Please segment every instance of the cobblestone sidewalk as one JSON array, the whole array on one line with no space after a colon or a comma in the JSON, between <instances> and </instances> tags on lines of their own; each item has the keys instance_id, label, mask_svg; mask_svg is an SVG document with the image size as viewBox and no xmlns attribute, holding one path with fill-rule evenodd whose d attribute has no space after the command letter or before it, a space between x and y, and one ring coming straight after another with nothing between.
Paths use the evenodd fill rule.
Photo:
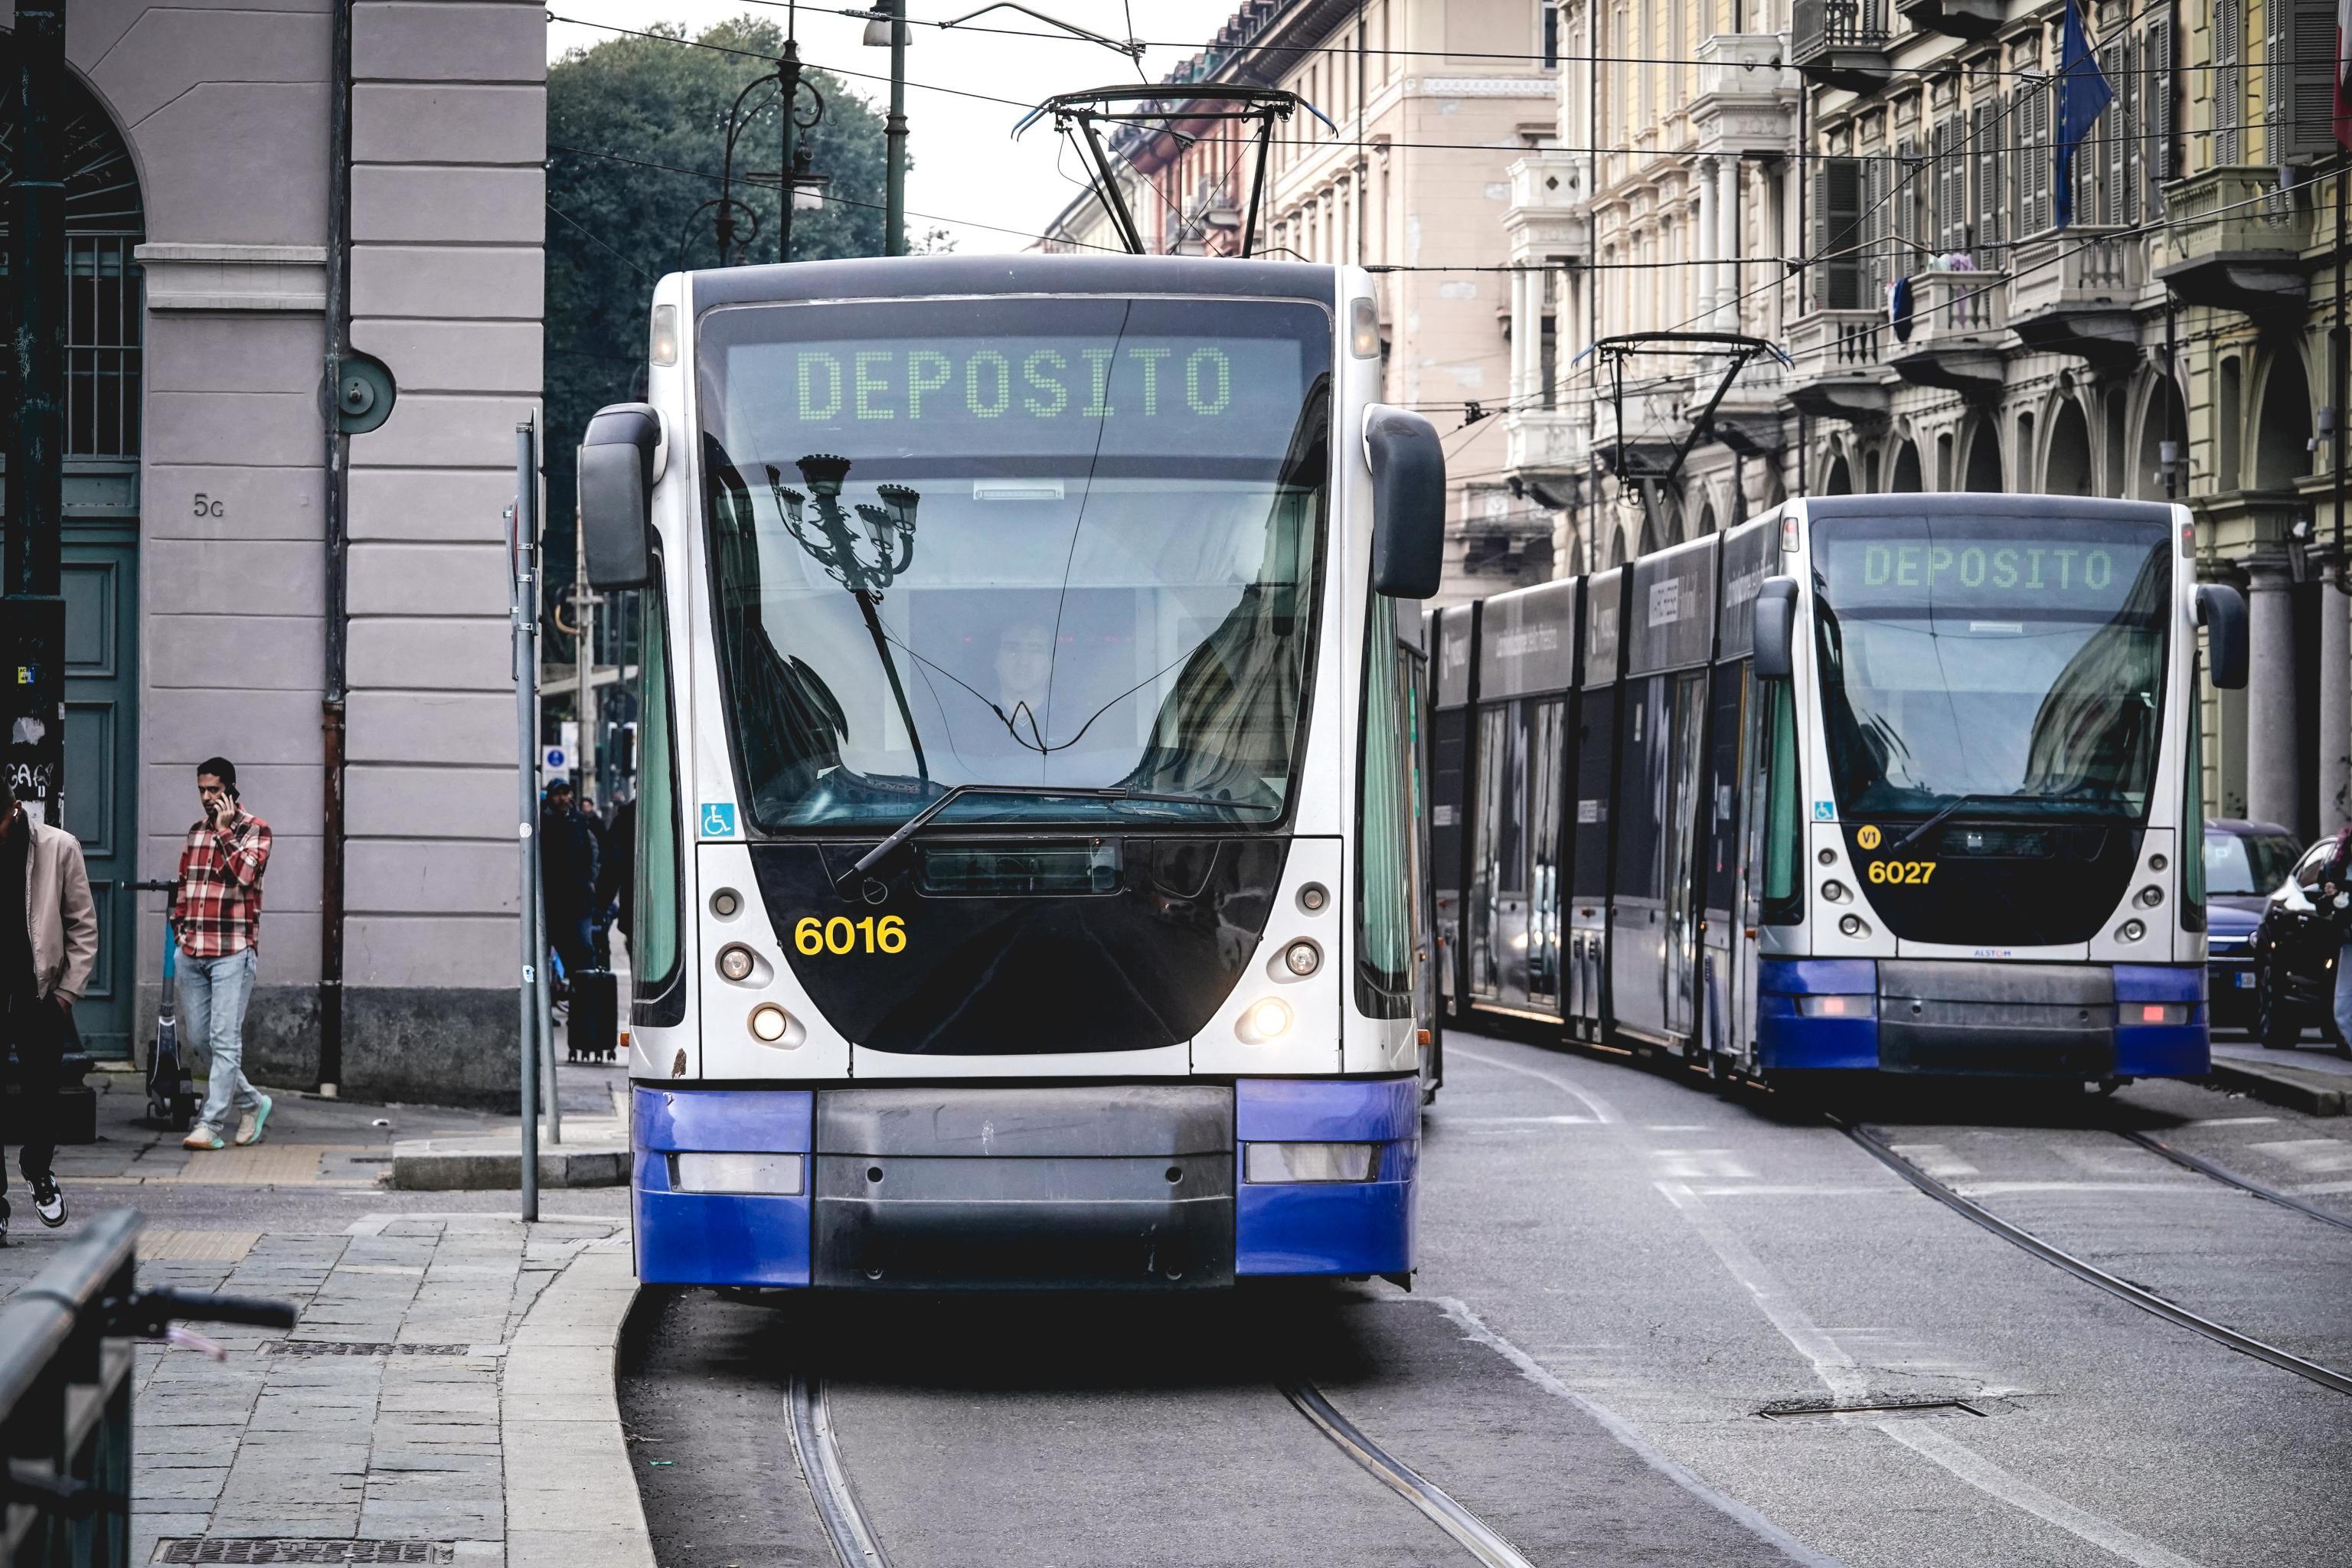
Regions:
<instances>
[{"instance_id":1,"label":"cobblestone sidewalk","mask_svg":"<svg viewBox=\"0 0 2352 1568\"><path fill-rule=\"evenodd\" d=\"M291 1300L300 1323L286 1337L245 1329L211 1333L228 1352L220 1363L188 1349L142 1345L136 1368L133 1562L494 1563L649 1568L651 1560L612 1395L611 1349L632 1288L624 1190L550 1193L546 1220L528 1227L513 1216L514 1194L394 1194L376 1184L393 1136L493 1131L514 1119L280 1098L268 1142L253 1150L185 1157L173 1135L139 1126L143 1097L129 1080L101 1098L100 1144L61 1152L58 1171L78 1218L126 1204L149 1215L140 1247L142 1283ZM0 1291L22 1285L74 1231L42 1232L17 1186L13 1245L0 1254ZM605 1071L566 1068L566 1106L591 1112L610 1098Z\"/></svg>"}]
</instances>

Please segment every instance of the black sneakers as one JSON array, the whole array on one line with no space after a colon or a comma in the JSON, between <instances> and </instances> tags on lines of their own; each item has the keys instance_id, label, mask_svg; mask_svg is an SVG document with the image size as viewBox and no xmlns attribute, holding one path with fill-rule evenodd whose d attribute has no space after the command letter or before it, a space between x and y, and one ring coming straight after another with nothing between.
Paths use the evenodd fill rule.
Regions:
<instances>
[{"instance_id":1,"label":"black sneakers","mask_svg":"<svg viewBox=\"0 0 2352 1568\"><path fill-rule=\"evenodd\" d=\"M37 1217L46 1227L54 1228L63 1226L68 1218L65 1200L53 1174L46 1174L29 1181Z\"/></svg>"}]
</instances>

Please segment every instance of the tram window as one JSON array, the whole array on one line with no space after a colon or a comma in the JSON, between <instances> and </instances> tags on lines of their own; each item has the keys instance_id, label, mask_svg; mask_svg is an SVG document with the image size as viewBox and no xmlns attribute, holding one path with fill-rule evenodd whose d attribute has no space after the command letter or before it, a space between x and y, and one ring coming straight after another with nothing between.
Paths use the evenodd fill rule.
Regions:
<instances>
[{"instance_id":1,"label":"tram window","mask_svg":"<svg viewBox=\"0 0 2352 1568\"><path fill-rule=\"evenodd\" d=\"M2197 659L2192 658L2191 673L2185 690L2189 731L2183 755L2184 797L2182 818L2184 836L2200 832L2204 822L2201 684ZM2192 932L2205 930L2209 855L2215 845L2212 835L2203 836L2204 853L2181 854L2182 928ZM2281 879L2275 867L2249 868L2267 874L2254 891L2266 893ZM2279 839L2268 841L2281 864L2293 851L2292 840ZM2258 841L2247 840L2244 848L2250 854L2257 849Z\"/></svg>"},{"instance_id":2,"label":"tram window","mask_svg":"<svg viewBox=\"0 0 2352 1568\"><path fill-rule=\"evenodd\" d=\"M1747 668L1746 665L1718 667L1712 702L1709 775L1706 781L1708 832L1705 908L1718 910L1730 910L1739 851L1738 805L1740 772L1740 743Z\"/></svg>"},{"instance_id":3,"label":"tram window","mask_svg":"<svg viewBox=\"0 0 2352 1568\"><path fill-rule=\"evenodd\" d=\"M1671 771L1672 727L1668 721L1668 677L1645 678L1625 689L1625 700L1631 703L1616 804L1621 814L1616 894L1632 899L1656 900L1662 897Z\"/></svg>"},{"instance_id":4,"label":"tram window","mask_svg":"<svg viewBox=\"0 0 2352 1568\"><path fill-rule=\"evenodd\" d=\"M637 802L637 862L629 958L635 973L635 1016L642 1023L680 1023L684 1017L684 990L676 986L680 949L681 863L675 768L674 714L667 664L669 648L666 608L657 591L645 593L638 693L639 793ZM661 582L661 560L656 556L651 581Z\"/></svg>"},{"instance_id":5,"label":"tram window","mask_svg":"<svg viewBox=\"0 0 2352 1568\"><path fill-rule=\"evenodd\" d=\"M1412 905L1409 844L1411 836L1408 734L1392 599L1371 594L1367 619L1358 787L1357 1002L1368 1016L1390 1018L1412 1016Z\"/></svg>"},{"instance_id":6,"label":"tram window","mask_svg":"<svg viewBox=\"0 0 2352 1568\"><path fill-rule=\"evenodd\" d=\"M1801 869L1802 826L1799 810L1798 750L1794 717L1794 696L1789 682L1773 680L1764 686L1769 705L1766 801L1767 823L1763 869L1764 919L1770 923L1790 925L1801 918Z\"/></svg>"},{"instance_id":7,"label":"tram window","mask_svg":"<svg viewBox=\"0 0 2352 1568\"><path fill-rule=\"evenodd\" d=\"M1618 692L1611 688L1585 691L1580 703L1577 733L1575 855L1573 861L1573 892L1582 900L1606 897L1612 830L1611 780L1613 770Z\"/></svg>"}]
</instances>

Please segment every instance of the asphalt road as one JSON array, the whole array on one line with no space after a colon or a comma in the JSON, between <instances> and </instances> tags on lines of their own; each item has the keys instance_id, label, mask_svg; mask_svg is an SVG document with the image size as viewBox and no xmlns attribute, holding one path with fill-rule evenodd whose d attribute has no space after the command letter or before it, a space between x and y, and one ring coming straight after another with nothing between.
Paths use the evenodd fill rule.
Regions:
<instances>
[{"instance_id":1,"label":"asphalt road","mask_svg":"<svg viewBox=\"0 0 2352 1568\"><path fill-rule=\"evenodd\" d=\"M2343 1563L2352 1514L2352 1399L2154 1317L2057 1270L1927 1198L1809 1109L1717 1095L1631 1063L1454 1034L1447 1087L1425 1121L1420 1274L1411 1295L1385 1284L1249 1290L1216 1301L857 1301L646 1292L625 1352L621 1399L659 1561L669 1566L835 1563L787 1436L791 1376L823 1379L840 1458L876 1538L896 1568L1015 1561L1046 1567L1469 1563L1472 1556L1302 1418L1278 1384L1307 1379L1367 1435L1539 1563L2252 1564ZM2189 1086L2138 1085L2110 1100L1934 1091L1843 1107L1926 1171L2101 1268L2306 1359L2352 1373L2352 1234L2189 1173L2120 1136L2132 1128L2352 1218L2352 1129Z\"/></svg>"}]
</instances>

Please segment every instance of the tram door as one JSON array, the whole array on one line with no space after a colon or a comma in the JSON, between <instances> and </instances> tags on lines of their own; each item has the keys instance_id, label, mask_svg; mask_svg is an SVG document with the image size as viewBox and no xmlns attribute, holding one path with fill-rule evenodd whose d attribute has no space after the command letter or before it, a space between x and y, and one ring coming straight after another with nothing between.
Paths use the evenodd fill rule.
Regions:
<instances>
[{"instance_id":1,"label":"tram door","mask_svg":"<svg viewBox=\"0 0 2352 1568\"><path fill-rule=\"evenodd\" d=\"M1528 932L1527 725L1525 702L1505 701L1478 709L1475 763L1476 806L1474 814L1469 922L1470 993L1472 1000L1517 1006L1526 1003Z\"/></svg>"},{"instance_id":2,"label":"tram door","mask_svg":"<svg viewBox=\"0 0 2352 1568\"><path fill-rule=\"evenodd\" d=\"M1564 895L1564 817L1562 795L1566 707L1564 698L1531 702L1527 731L1528 875L1526 988L1528 1002L1549 1013L1557 1013L1561 996L1561 907Z\"/></svg>"},{"instance_id":3,"label":"tram door","mask_svg":"<svg viewBox=\"0 0 2352 1568\"><path fill-rule=\"evenodd\" d=\"M1749 794L1742 787L1750 693L1749 665L1744 660L1717 667L1709 714L1707 805L1701 952L1700 1038L1706 1050L1719 1056L1731 1051L1745 1023L1745 1010L1738 982L1739 928L1732 918L1738 906L1746 842L1741 817Z\"/></svg>"},{"instance_id":4,"label":"tram door","mask_svg":"<svg viewBox=\"0 0 2352 1568\"><path fill-rule=\"evenodd\" d=\"M1574 709L1572 784L1573 788L1571 879L1568 906L1568 1014L1572 1036L1595 1042L1602 1038L1609 1012L1611 891L1618 847L1616 837L1623 815L1615 807L1622 697L1620 686L1624 569L1617 568L1591 576L1586 583L1581 672L1584 684Z\"/></svg>"},{"instance_id":5,"label":"tram door","mask_svg":"<svg viewBox=\"0 0 2352 1568\"><path fill-rule=\"evenodd\" d=\"M1610 966L1612 1016L1618 1026L1655 1037L1664 1030L1664 981L1668 936L1665 925L1664 871L1673 784L1669 689L1673 677L1654 676L1627 682L1622 697L1627 706L1623 748L1616 799L1619 814L1616 875L1611 899Z\"/></svg>"},{"instance_id":6,"label":"tram door","mask_svg":"<svg viewBox=\"0 0 2352 1568\"><path fill-rule=\"evenodd\" d=\"M1686 1038L1693 1032L1698 974L1698 889L1700 805L1708 770L1706 673L1702 669L1673 678L1669 712L1671 729L1669 815L1664 837L1665 891L1665 954L1663 1023L1667 1033Z\"/></svg>"}]
</instances>

